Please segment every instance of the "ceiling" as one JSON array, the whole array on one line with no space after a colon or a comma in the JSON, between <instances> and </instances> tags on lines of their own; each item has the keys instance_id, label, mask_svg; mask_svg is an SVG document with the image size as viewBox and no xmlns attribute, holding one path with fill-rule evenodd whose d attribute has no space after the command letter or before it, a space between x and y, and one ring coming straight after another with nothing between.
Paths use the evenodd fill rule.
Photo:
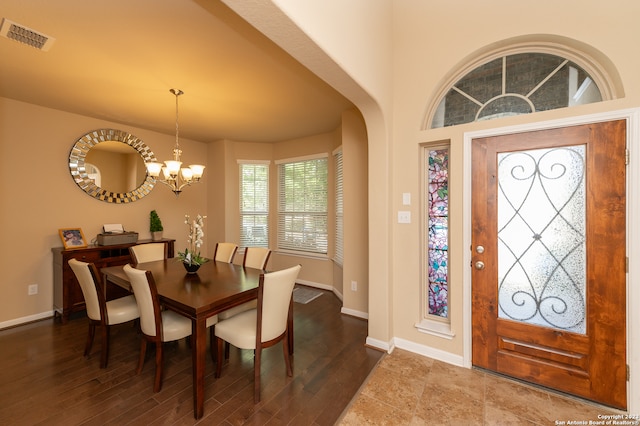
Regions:
<instances>
[{"instance_id":1,"label":"ceiling","mask_svg":"<svg viewBox=\"0 0 640 426\"><path fill-rule=\"evenodd\" d=\"M175 96L169 92L170 87L185 91L179 99L179 128L181 137L207 142L223 139L262 142L285 140L331 131L339 126L342 111L354 107L351 103L243 20L218 0L107 0L97 1L75 0L2 0L0 16L56 40L47 52L0 36L0 96L60 110L170 134L175 134Z\"/></svg>"}]
</instances>

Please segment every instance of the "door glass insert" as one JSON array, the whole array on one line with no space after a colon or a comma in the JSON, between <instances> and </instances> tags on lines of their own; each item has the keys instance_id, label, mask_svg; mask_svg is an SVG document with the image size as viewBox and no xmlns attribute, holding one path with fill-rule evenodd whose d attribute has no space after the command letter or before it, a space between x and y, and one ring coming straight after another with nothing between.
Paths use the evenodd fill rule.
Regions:
<instances>
[{"instance_id":1,"label":"door glass insert","mask_svg":"<svg viewBox=\"0 0 640 426\"><path fill-rule=\"evenodd\" d=\"M585 145L500 153L498 158L498 290L499 318L507 319L584 334L586 329L586 312L585 295L586 289L585 182Z\"/></svg>"}]
</instances>

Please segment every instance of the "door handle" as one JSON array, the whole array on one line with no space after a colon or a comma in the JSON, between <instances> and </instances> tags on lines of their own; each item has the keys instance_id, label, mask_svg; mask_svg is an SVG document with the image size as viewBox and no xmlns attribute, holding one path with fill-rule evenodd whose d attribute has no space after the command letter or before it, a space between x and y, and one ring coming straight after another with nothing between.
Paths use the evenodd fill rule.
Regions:
<instances>
[{"instance_id":1,"label":"door handle","mask_svg":"<svg viewBox=\"0 0 640 426\"><path fill-rule=\"evenodd\" d=\"M478 262L475 262L475 268L478 270L483 270L485 266L484 262L480 261L476 261Z\"/></svg>"}]
</instances>

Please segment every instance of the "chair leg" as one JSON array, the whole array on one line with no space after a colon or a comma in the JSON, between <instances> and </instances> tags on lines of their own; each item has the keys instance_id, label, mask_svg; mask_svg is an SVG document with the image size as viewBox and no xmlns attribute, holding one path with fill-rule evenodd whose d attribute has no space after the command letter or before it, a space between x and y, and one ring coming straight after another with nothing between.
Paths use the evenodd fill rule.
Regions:
<instances>
[{"instance_id":1,"label":"chair leg","mask_svg":"<svg viewBox=\"0 0 640 426\"><path fill-rule=\"evenodd\" d=\"M291 377L293 376L293 372L292 368L291 357L289 351L288 337L287 332L285 332L285 336L283 342L283 346L284 358L288 376Z\"/></svg>"},{"instance_id":2,"label":"chair leg","mask_svg":"<svg viewBox=\"0 0 640 426\"><path fill-rule=\"evenodd\" d=\"M217 352L217 358L218 362L216 363L216 367L215 378L219 378L221 376L223 351L223 346L225 343L224 341L216 336L214 336L214 342L216 346Z\"/></svg>"},{"instance_id":3,"label":"chair leg","mask_svg":"<svg viewBox=\"0 0 640 426\"><path fill-rule=\"evenodd\" d=\"M254 365L254 404L260 402L260 372L261 356L262 348L256 348L255 352Z\"/></svg>"},{"instance_id":4,"label":"chair leg","mask_svg":"<svg viewBox=\"0 0 640 426\"><path fill-rule=\"evenodd\" d=\"M210 331L210 354L213 362L216 363L216 359L217 359L216 353L217 349L215 345L215 325L209 327Z\"/></svg>"},{"instance_id":5,"label":"chair leg","mask_svg":"<svg viewBox=\"0 0 640 426\"><path fill-rule=\"evenodd\" d=\"M157 340L156 345L156 370L154 386L154 392L159 392L162 386L163 370L163 342Z\"/></svg>"},{"instance_id":6,"label":"chair leg","mask_svg":"<svg viewBox=\"0 0 640 426\"><path fill-rule=\"evenodd\" d=\"M107 366L109 353L110 333L110 328L107 324L102 324L100 328L101 328L102 346L100 368L106 368Z\"/></svg>"},{"instance_id":7,"label":"chair leg","mask_svg":"<svg viewBox=\"0 0 640 426\"><path fill-rule=\"evenodd\" d=\"M84 356L87 357L89 356L93 342L94 338L95 331L95 327L94 323L90 322L89 325L88 334L85 346Z\"/></svg>"},{"instance_id":8,"label":"chair leg","mask_svg":"<svg viewBox=\"0 0 640 426\"><path fill-rule=\"evenodd\" d=\"M225 342L225 346L224 353L225 360L227 360L229 359L230 351L230 344L227 342Z\"/></svg>"},{"instance_id":9,"label":"chair leg","mask_svg":"<svg viewBox=\"0 0 640 426\"><path fill-rule=\"evenodd\" d=\"M144 363L145 359L147 342L144 336L141 340L141 344L139 361L138 366L136 372L136 374L140 374L142 370Z\"/></svg>"}]
</instances>

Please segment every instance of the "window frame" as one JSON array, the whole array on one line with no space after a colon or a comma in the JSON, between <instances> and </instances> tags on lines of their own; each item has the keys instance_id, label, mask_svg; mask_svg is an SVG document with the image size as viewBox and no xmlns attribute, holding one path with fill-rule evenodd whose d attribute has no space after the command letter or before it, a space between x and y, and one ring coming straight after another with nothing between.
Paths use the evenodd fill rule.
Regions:
<instances>
[{"instance_id":1,"label":"window frame","mask_svg":"<svg viewBox=\"0 0 640 426\"><path fill-rule=\"evenodd\" d=\"M575 41L559 37L550 39L535 37L517 37L503 42L506 47L495 48L491 46L479 50L476 54L466 58L456 64L438 86L432 96L422 122L421 129L426 130L431 129L434 118L439 112L442 101L446 95L459 80L477 68L496 59L520 53L539 53L553 55L564 58L578 65L593 81L600 91L602 102L624 97L624 92L622 88L620 78L613 64L601 63L595 58L600 58L601 53L597 51L591 51L587 45L574 45Z\"/></svg>"},{"instance_id":2,"label":"window frame","mask_svg":"<svg viewBox=\"0 0 640 426\"><path fill-rule=\"evenodd\" d=\"M451 256L449 255L447 261L448 274L447 281L448 314L446 318L429 313L429 217L429 199L428 195L429 183L429 151L447 148L450 159L452 146L450 140L421 143L420 148L420 222L420 268L421 272L420 285L419 321L414 326L421 332L450 340L455 336L451 326L451 294L452 288L450 276L451 267ZM450 215L447 214L447 228L448 240L450 240ZM447 203L448 212L452 211L451 204L451 197L449 192ZM451 164L449 160L448 176L451 177Z\"/></svg>"},{"instance_id":3,"label":"window frame","mask_svg":"<svg viewBox=\"0 0 640 426\"><path fill-rule=\"evenodd\" d=\"M342 146L333 151L334 165L335 192L334 196L335 200L335 204L334 249L334 255L333 259L335 263L341 266L344 264L344 187L343 164L343 155Z\"/></svg>"},{"instance_id":4,"label":"window frame","mask_svg":"<svg viewBox=\"0 0 640 426\"><path fill-rule=\"evenodd\" d=\"M294 254L300 256L327 258L329 250L329 187L329 168L328 153L322 153L300 157L277 160L276 162L278 175L277 180L277 193L278 197L277 210L277 248L279 252ZM285 167L290 165L297 164L305 165L317 161L323 161L325 169L324 206L324 210L297 210L287 209L285 189L287 184L283 181L283 172ZM319 251L317 245L312 249L313 244L308 244L306 248L304 243L297 245L284 241L286 231L284 224L287 220L286 216L297 215L299 220L301 216L313 223L319 218L321 222L324 222L324 232L317 230L323 227L314 227L309 231L302 231L303 237L306 235L319 235L324 237L324 251ZM289 231L295 233L300 233L300 231Z\"/></svg>"},{"instance_id":5,"label":"window frame","mask_svg":"<svg viewBox=\"0 0 640 426\"><path fill-rule=\"evenodd\" d=\"M269 248L270 240L269 235L270 202L269 198L270 174L270 169L271 161L267 160L238 160L238 176L239 182L238 184L239 192L239 247L242 251L248 246ZM246 166L264 166L266 169L266 211L252 210L244 211L243 194L243 168ZM245 234L244 220L244 216L250 216L255 218L264 216L265 221L264 230L265 242L257 244L252 242L249 246L248 242L249 238Z\"/></svg>"}]
</instances>

